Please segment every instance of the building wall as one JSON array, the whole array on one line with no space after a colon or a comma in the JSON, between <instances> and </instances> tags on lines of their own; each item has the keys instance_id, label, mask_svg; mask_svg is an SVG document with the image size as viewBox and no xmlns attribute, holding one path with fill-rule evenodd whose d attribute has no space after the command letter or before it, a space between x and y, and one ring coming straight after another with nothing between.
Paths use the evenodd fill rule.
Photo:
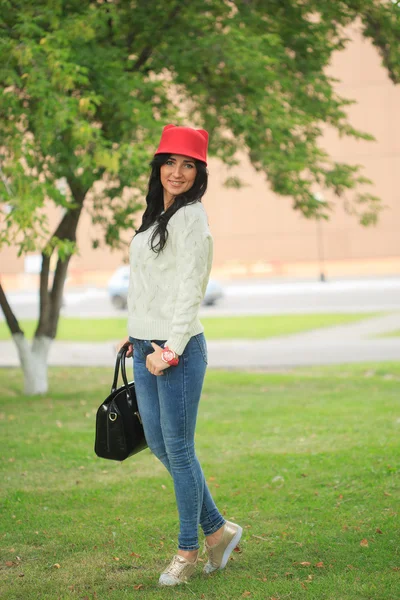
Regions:
<instances>
[{"instance_id":1,"label":"building wall","mask_svg":"<svg viewBox=\"0 0 400 600\"><path fill-rule=\"evenodd\" d=\"M322 143L334 159L364 166L364 174L375 182L368 190L381 197L386 208L380 217L378 227L361 228L356 218L348 215L343 209L342 200L330 196L325 199L335 202L336 209L330 220L321 224L325 261L339 272L346 272L346 265L356 265L355 269L362 271L362 263L372 272L382 260L391 265L388 269L394 271L400 266L400 85L396 88L390 81L376 51L370 43L362 38L356 27L352 27L349 32L352 39L346 50L335 55L329 72L341 81L335 87L342 96L356 100L348 109L350 121L356 128L374 134L376 142L357 141L349 138L340 139L334 131L327 128ZM306 273L308 264L314 269L318 259L316 222L305 219L291 208L291 199L272 194L263 175L255 172L244 156L240 166L230 171L217 160L211 159L209 164L210 178L209 188L204 203L208 213L215 244L214 272L221 276L232 276ZM83 213L78 232L80 255L72 259L70 272L74 281L84 280L87 273L108 274L127 259L127 252L113 252L108 249L91 250L91 239L95 237L88 213ZM24 259L17 259L15 248L5 248L0 253L1 273L15 273L24 271ZM248 185L240 190L223 188L222 184L226 177L237 173ZM54 212L50 218L55 224L57 216Z\"/></svg>"}]
</instances>

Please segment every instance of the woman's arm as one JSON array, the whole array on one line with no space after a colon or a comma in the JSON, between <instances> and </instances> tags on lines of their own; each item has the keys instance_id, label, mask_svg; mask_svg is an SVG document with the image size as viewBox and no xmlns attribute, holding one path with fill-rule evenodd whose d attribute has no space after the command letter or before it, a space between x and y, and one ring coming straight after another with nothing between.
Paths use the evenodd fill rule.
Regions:
<instances>
[{"instance_id":1,"label":"woman's arm","mask_svg":"<svg viewBox=\"0 0 400 600\"><path fill-rule=\"evenodd\" d=\"M185 347L191 336L191 328L196 318L206 290L211 268L213 252L213 241L207 225L205 214L188 211L183 208L176 213L177 217L182 210L180 218L174 225L173 235L175 236L177 255L177 271L179 283L177 293L174 313L169 337L165 345L179 355L183 353Z\"/></svg>"}]
</instances>

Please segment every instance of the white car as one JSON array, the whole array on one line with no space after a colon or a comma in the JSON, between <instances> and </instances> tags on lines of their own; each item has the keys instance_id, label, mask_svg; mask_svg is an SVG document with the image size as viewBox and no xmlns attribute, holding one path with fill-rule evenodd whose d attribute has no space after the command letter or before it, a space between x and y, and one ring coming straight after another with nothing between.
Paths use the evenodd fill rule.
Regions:
<instances>
[{"instance_id":1,"label":"white car","mask_svg":"<svg viewBox=\"0 0 400 600\"><path fill-rule=\"evenodd\" d=\"M125 265L118 268L112 276L108 283L108 290L112 304L115 308L123 310L127 308L127 298L129 283L129 266ZM204 305L211 306L215 304L219 299L223 297L223 290L221 285L217 282L213 280L209 280L203 302Z\"/></svg>"}]
</instances>

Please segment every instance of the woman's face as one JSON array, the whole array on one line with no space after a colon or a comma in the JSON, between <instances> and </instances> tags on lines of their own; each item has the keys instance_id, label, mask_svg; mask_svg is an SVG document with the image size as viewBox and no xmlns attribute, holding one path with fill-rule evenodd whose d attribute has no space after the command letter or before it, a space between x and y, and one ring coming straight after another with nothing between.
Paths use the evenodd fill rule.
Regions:
<instances>
[{"instance_id":1,"label":"woman's face","mask_svg":"<svg viewBox=\"0 0 400 600\"><path fill-rule=\"evenodd\" d=\"M161 167L160 172L162 186L166 192L167 200L170 203L174 196L181 194L187 191L193 186L197 171L195 160L187 156L172 154L169 158Z\"/></svg>"}]
</instances>

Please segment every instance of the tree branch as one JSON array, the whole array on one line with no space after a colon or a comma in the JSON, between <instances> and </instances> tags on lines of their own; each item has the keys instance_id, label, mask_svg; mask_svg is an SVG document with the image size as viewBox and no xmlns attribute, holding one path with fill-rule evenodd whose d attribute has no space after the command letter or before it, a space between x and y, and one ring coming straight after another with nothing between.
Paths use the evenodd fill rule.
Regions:
<instances>
[{"instance_id":1,"label":"tree branch","mask_svg":"<svg viewBox=\"0 0 400 600\"><path fill-rule=\"evenodd\" d=\"M376 9L372 8L367 11L363 20L367 25L366 35L372 38L372 42L378 49L382 57L383 63L387 69L390 78L394 84L400 83L400 73L398 63L392 55L391 46L391 42L393 40L388 39L387 33L379 19L381 18ZM400 37L396 42L398 47L400 41Z\"/></svg>"},{"instance_id":2,"label":"tree branch","mask_svg":"<svg viewBox=\"0 0 400 600\"><path fill-rule=\"evenodd\" d=\"M138 71L146 62L150 57L155 47L160 41L162 33L166 30L169 25L170 21L176 17L183 8L183 5L180 1L168 15L166 20L162 27L160 27L156 35L154 35L151 46L149 45L145 46L142 51L138 59L129 71Z\"/></svg>"},{"instance_id":3,"label":"tree branch","mask_svg":"<svg viewBox=\"0 0 400 600\"><path fill-rule=\"evenodd\" d=\"M20 327L17 319L13 312L9 303L6 297L3 287L0 282L0 305L6 320L7 325L12 335L18 333L25 334Z\"/></svg>"}]
</instances>

